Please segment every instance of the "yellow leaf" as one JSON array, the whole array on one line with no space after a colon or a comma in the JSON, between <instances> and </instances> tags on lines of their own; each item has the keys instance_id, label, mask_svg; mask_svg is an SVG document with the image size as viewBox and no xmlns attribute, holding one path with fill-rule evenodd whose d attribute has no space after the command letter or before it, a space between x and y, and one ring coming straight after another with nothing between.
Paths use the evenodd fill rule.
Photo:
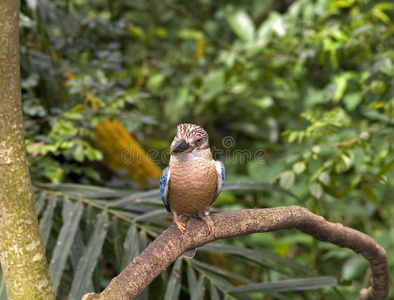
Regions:
<instances>
[{"instance_id":1,"label":"yellow leaf","mask_svg":"<svg viewBox=\"0 0 394 300\"><path fill-rule=\"evenodd\" d=\"M96 137L96 141L92 142L96 148L103 153L105 163L115 172L123 172L123 176L134 180L143 186L149 186L151 179L159 179L161 174L161 170L152 160L141 147L138 142L123 126L118 120L107 117L104 123L98 123L95 135Z\"/></svg>"},{"instance_id":2,"label":"yellow leaf","mask_svg":"<svg viewBox=\"0 0 394 300\"><path fill-rule=\"evenodd\" d=\"M197 49L195 53L195 56L198 58L203 57L205 53L204 48L205 50L204 44L204 40L202 36L200 36L196 38Z\"/></svg>"}]
</instances>

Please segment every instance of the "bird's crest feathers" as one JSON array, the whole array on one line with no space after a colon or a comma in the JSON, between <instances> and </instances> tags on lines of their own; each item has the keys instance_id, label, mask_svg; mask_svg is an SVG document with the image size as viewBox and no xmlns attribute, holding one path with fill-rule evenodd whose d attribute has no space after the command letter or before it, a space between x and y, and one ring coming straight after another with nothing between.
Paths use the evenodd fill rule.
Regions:
<instances>
[{"instance_id":1,"label":"bird's crest feathers","mask_svg":"<svg viewBox=\"0 0 394 300\"><path fill-rule=\"evenodd\" d=\"M208 134L203 128L197 125L185 123L178 125L177 129L177 133L171 145L171 154L175 153L179 153L183 152L188 153L201 150L205 150L209 148Z\"/></svg>"},{"instance_id":2,"label":"bird's crest feathers","mask_svg":"<svg viewBox=\"0 0 394 300\"><path fill-rule=\"evenodd\" d=\"M203 138L207 138L208 140L208 135L206 131L201 127L197 125L193 124L184 123L177 126L177 133L176 137L180 138L178 139L184 138L188 140L193 140L200 137Z\"/></svg>"}]
</instances>

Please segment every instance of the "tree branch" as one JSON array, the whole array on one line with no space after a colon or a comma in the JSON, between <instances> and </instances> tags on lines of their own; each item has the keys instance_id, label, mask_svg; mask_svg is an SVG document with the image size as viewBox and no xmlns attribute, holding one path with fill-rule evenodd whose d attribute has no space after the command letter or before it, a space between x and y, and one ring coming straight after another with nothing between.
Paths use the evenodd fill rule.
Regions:
<instances>
[{"instance_id":1,"label":"tree branch","mask_svg":"<svg viewBox=\"0 0 394 300\"><path fill-rule=\"evenodd\" d=\"M105 290L99 294L91 293L84 296L81 300L104 299L134 299L165 269L187 250L193 249L218 239L233 237L261 232L269 232L295 228L321 241L329 242L341 247L348 248L361 255L370 262L372 273L372 285L367 289L363 289L359 295L359 299L384 299L388 296L389 285L388 264L385 250L370 237L356 230L346 227L341 224L327 222L323 217L315 215L305 208L296 206L265 209L251 209L219 213L212 216L216 230L216 238L208 234L208 230L203 221L192 217L187 220L186 231L183 235L173 223L117 276L113 279ZM181 216L186 222L187 216Z\"/></svg>"}]
</instances>

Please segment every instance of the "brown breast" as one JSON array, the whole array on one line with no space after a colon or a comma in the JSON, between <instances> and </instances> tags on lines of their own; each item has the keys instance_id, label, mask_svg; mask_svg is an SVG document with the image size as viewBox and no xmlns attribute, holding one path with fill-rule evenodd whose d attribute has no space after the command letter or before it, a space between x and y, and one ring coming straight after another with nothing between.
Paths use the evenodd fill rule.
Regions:
<instances>
[{"instance_id":1,"label":"brown breast","mask_svg":"<svg viewBox=\"0 0 394 300\"><path fill-rule=\"evenodd\" d=\"M168 202L172 211L183 213L189 213L193 214L209 206L215 197L216 191L217 178L215 165L213 160L200 159L202 160L177 162L172 163L170 167L171 171L170 178L168 196Z\"/></svg>"}]
</instances>

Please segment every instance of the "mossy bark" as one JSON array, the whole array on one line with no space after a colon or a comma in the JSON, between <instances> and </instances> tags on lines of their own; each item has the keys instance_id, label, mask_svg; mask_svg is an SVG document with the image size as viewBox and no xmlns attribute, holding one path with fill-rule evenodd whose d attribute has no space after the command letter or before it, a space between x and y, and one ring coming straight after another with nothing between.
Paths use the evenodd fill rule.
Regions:
<instances>
[{"instance_id":1,"label":"mossy bark","mask_svg":"<svg viewBox=\"0 0 394 300\"><path fill-rule=\"evenodd\" d=\"M20 1L14 0L1 0L0 5L0 150L0 259L7 292L8 299L54 299L46 258L39 230L38 222L35 211L33 193L26 157L23 130L22 108L20 88L19 23L19 13Z\"/></svg>"}]
</instances>

